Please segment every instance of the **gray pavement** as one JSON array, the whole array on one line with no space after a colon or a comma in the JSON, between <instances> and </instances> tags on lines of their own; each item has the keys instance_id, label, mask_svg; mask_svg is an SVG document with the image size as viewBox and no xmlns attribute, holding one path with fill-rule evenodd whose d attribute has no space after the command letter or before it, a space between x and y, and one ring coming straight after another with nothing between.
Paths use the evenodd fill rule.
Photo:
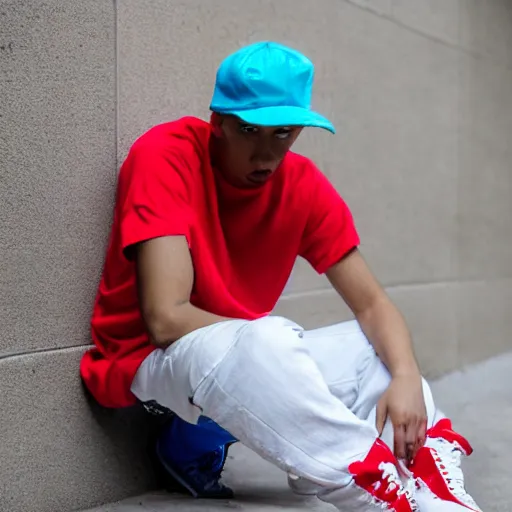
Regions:
<instances>
[{"instance_id":1,"label":"gray pavement","mask_svg":"<svg viewBox=\"0 0 512 512\"><path fill-rule=\"evenodd\" d=\"M453 419L456 428L472 442L475 452L464 464L468 489L485 512L503 512L512 509L512 352L446 376L432 383L435 398L440 407ZM194 511L211 512L229 509L248 511L264 511L268 512L291 510L327 511L333 508L313 498L303 499L292 494L287 487L285 474L261 459L243 446L235 446L225 472L225 482L234 488L237 496L236 500L225 502L202 501L160 493L154 493L103 506L88 512L133 512Z\"/></svg>"}]
</instances>

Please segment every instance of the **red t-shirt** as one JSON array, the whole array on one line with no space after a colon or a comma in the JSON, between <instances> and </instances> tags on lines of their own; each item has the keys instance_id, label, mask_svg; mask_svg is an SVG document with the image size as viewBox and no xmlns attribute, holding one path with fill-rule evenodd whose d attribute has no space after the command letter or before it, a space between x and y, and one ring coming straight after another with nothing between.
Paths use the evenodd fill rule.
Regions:
<instances>
[{"instance_id":1,"label":"red t-shirt","mask_svg":"<svg viewBox=\"0 0 512 512\"><path fill-rule=\"evenodd\" d=\"M92 336L95 347L84 355L81 364L81 374L85 384L99 403L107 407L123 407L136 403L130 387L140 364L155 347L150 344L138 304L135 265L127 256L126 249L136 243L156 237L175 235L185 235L190 248L195 274L191 303L200 308L222 316L252 320L269 314L275 306L289 277L297 256L303 256L319 273L323 273L360 242L348 207L324 175L305 157L289 152L272 178L261 187L253 189L238 189L227 183L211 165L209 152L210 124L199 119L188 117L154 127L135 142L119 174L114 219L104 268L92 316Z\"/></svg>"}]
</instances>

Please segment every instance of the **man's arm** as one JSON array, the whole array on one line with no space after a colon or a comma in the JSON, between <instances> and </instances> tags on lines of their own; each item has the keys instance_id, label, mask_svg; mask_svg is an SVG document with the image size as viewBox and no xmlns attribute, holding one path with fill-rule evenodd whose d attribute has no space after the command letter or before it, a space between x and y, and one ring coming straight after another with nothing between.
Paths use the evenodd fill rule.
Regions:
<instances>
[{"instance_id":1,"label":"man's arm","mask_svg":"<svg viewBox=\"0 0 512 512\"><path fill-rule=\"evenodd\" d=\"M135 247L135 256L140 307L152 343L161 348L165 348L183 336L197 329L230 319L209 313L194 306L190 302L190 298L194 277L193 265L187 241L184 236L165 236L139 243Z\"/></svg>"},{"instance_id":2,"label":"man's arm","mask_svg":"<svg viewBox=\"0 0 512 512\"><path fill-rule=\"evenodd\" d=\"M387 415L391 420L394 428L395 442L395 453L400 458L412 458L419 447L423 444L426 427L426 413L422 388L422 378L414 354L411 338L403 317L374 277L359 251L355 249L327 271L327 276L337 291L354 313L363 331L392 376L391 384L377 406L377 428L381 434Z\"/></svg>"},{"instance_id":3,"label":"man's arm","mask_svg":"<svg viewBox=\"0 0 512 512\"><path fill-rule=\"evenodd\" d=\"M329 269L326 274L333 286L353 312L365 334L388 369L393 377L403 375L420 375L419 369L414 354L410 334L402 315L391 301L368 267L360 252L356 248L339 262Z\"/></svg>"}]
</instances>

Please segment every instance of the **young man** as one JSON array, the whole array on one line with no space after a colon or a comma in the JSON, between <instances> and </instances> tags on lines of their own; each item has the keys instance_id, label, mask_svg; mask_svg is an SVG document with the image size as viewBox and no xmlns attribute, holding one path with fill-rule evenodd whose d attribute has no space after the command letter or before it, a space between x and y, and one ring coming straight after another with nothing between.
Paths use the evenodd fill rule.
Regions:
<instances>
[{"instance_id":1,"label":"young man","mask_svg":"<svg viewBox=\"0 0 512 512\"><path fill-rule=\"evenodd\" d=\"M459 459L472 451L470 445L434 406L429 387L421 377L404 320L371 273L358 250L359 239L349 209L334 188L310 160L289 151L304 126L320 127L335 132L331 122L310 109L314 70L311 62L298 52L273 42L262 42L241 49L221 63L217 76L210 124L190 117L155 127L135 142L120 172L113 226L105 266L92 318L93 349L82 358L81 375L98 402L107 407L122 407L141 402L174 414L158 438L157 452L162 465L195 496L227 497L232 494L219 481L228 445L238 440L286 472L294 491L311 493L345 511L392 510L398 512L480 510L465 490ZM290 320L270 315L286 283L298 255L327 277L355 314L357 320L307 332Z\"/></svg>"}]
</instances>

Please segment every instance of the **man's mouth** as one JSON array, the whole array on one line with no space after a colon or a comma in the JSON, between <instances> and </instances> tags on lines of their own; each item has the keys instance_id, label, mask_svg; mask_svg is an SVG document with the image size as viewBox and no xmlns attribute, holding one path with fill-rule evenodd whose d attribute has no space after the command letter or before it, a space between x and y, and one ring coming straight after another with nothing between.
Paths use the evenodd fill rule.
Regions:
<instances>
[{"instance_id":1,"label":"man's mouth","mask_svg":"<svg viewBox=\"0 0 512 512\"><path fill-rule=\"evenodd\" d=\"M248 180L254 183L263 183L267 181L273 173L272 170L268 169L261 169L251 172L248 176Z\"/></svg>"}]
</instances>

